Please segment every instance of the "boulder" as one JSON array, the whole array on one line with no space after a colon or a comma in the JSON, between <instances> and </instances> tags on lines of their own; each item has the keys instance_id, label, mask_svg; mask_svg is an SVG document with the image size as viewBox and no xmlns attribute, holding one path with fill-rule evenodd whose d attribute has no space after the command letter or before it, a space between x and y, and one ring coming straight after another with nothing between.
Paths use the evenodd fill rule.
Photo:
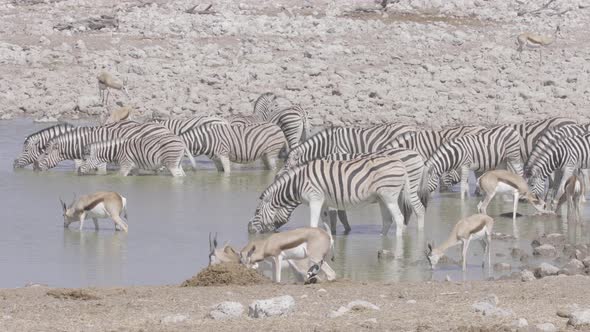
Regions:
<instances>
[{"instance_id":1,"label":"boulder","mask_svg":"<svg viewBox=\"0 0 590 332\"><path fill-rule=\"evenodd\" d=\"M556 275L558 274L559 270L560 269L548 263L541 263L535 270L534 274L536 278L542 278L547 276Z\"/></svg>"},{"instance_id":2,"label":"boulder","mask_svg":"<svg viewBox=\"0 0 590 332\"><path fill-rule=\"evenodd\" d=\"M550 323L545 323L541 324L538 324L535 326L538 331L543 332L556 332L557 330L557 329L554 324Z\"/></svg>"},{"instance_id":3,"label":"boulder","mask_svg":"<svg viewBox=\"0 0 590 332\"><path fill-rule=\"evenodd\" d=\"M252 318L260 318L285 315L289 313L294 309L295 305L295 301L293 297L289 295L282 296L263 300L257 300L253 302L249 305L249 309L248 316Z\"/></svg>"},{"instance_id":4,"label":"boulder","mask_svg":"<svg viewBox=\"0 0 590 332\"><path fill-rule=\"evenodd\" d=\"M236 318L240 317L244 311L243 305L238 302L225 301L214 306L209 314L210 318L216 320L220 320Z\"/></svg>"},{"instance_id":5,"label":"boulder","mask_svg":"<svg viewBox=\"0 0 590 332\"><path fill-rule=\"evenodd\" d=\"M586 309L584 310L577 310L571 313L568 321L567 324L574 327L578 329L579 328L583 327L590 328L590 309Z\"/></svg>"},{"instance_id":6,"label":"boulder","mask_svg":"<svg viewBox=\"0 0 590 332\"><path fill-rule=\"evenodd\" d=\"M535 247L533 251L533 255L537 256L548 257L553 257L557 256L557 251L555 247L553 245L549 244L542 244L542 245Z\"/></svg>"},{"instance_id":7,"label":"boulder","mask_svg":"<svg viewBox=\"0 0 590 332\"><path fill-rule=\"evenodd\" d=\"M534 273L528 270L522 270L520 274L521 280L522 282L526 282L536 280Z\"/></svg>"}]
</instances>

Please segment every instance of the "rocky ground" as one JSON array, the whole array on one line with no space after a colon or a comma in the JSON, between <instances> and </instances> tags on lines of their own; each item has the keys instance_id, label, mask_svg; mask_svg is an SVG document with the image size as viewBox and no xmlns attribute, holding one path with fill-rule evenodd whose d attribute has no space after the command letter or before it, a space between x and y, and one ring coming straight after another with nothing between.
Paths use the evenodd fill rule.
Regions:
<instances>
[{"instance_id":1,"label":"rocky ground","mask_svg":"<svg viewBox=\"0 0 590 332\"><path fill-rule=\"evenodd\" d=\"M157 113L178 117L207 113L225 115L251 112L252 103L261 92L271 91L309 110L312 125L349 124L397 120L432 127L468 122L486 124L542 118L551 115L566 115L582 120L590 102L590 1L584 0L489 1L483 0L392 0L384 10L378 1L252 1L217 1L208 9L208 2L149 0L114 1L110 0L16 0L0 2L0 84L1 118L27 117L43 121L104 116L109 112L99 102L96 75L104 69L118 80L126 82L131 97L114 90L108 108L116 107L115 102L138 109L137 117ZM519 57L515 38L524 31L551 36L558 24L562 30L556 41L542 49L542 64L537 49L526 49Z\"/></svg>"},{"instance_id":2,"label":"rocky ground","mask_svg":"<svg viewBox=\"0 0 590 332\"><path fill-rule=\"evenodd\" d=\"M590 284L590 276L555 276L527 282L517 281L475 282L381 283L361 283L342 281L326 284L307 285L273 285L206 287L182 287L174 286L111 288L69 290L38 287L0 290L0 331L258 331L363 331L367 330L388 331L529 331L590 330L590 300L587 295Z\"/></svg>"}]
</instances>

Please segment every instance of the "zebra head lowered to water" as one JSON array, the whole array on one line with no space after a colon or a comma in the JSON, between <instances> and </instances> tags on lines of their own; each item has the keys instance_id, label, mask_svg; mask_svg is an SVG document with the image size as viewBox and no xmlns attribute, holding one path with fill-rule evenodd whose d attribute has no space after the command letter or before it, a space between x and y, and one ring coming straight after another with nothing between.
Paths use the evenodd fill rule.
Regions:
<instances>
[{"instance_id":1,"label":"zebra head lowered to water","mask_svg":"<svg viewBox=\"0 0 590 332\"><path fill-rule=\"evenodd\" d=\"M22 168L36 161L43 151L47 143L53 138L72 130L77 127L67 123L62 123L41 130L28 136L23 143L23 149L20 155L14 160L13 167L16 168Z\"/></svg>"},{"instance_id":2,"label":"zebra head lowered to water","mask_svg":"<svg viewBox=\"0 0 590 332\"><path fill-rule=\"evenodd\" d=\"M317 227L323 205L340 209L371 203L380 203L383 221L382 234L386 235L394 220L396 224L396 236L401 236L404 222L404 218L398 204L398 198L403 188L407 193L411 192L406 169L403 163L397 158L376 155L370 157L345 161L329 160L314 160L285 172L280 176L262 193L260 202L256 210L254 218L249 222L248 229L250 233L268 232L273 231L285 224L296 207L303 203L310 206L310 226Z\"/></svg>"}]
</instances>

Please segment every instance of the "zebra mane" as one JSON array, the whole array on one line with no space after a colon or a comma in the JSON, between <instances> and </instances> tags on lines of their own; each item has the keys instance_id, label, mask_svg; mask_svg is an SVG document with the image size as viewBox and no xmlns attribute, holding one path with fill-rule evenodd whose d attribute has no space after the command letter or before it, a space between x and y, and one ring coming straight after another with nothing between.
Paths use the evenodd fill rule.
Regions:
<instances>
[{"instance_id":1,"label":"zebra mane","mask_svg":"<svg viewBox=\"0 0 590 332\"><path fill-rule=\"evenodd\" d=\"M261 194L259 198L261 200L270 195L274 194L278 189L284 185L295 175L304 167L298 166L289 169L283 173L278 176Z\"/></svg>"},{"instance_id":2,"label":"zebra mane","mask_svg":"<svg viewBox=\"0 0 590 332\"><path fill-rule=\"evenodd\" d=\"M273 106L277 97L271 92L261 94L258 98L254 103L253 114L257 114L261 115L266 116L270 115L274 110Z\"/></svg>"},{"instance_id":3,"label":"zebra mane","mask_svg":"<svg viewBox=\"0 0 590 332\"><path fill-rule=\"evenodd\" d=\"M29 142L29 140L36 138L46 132L49 131L60 128L65 128L76 127L66 122L63 123L61 123L45 128L40 130L32 134L28 135L25 139L25 143Z\"/></svg>"}]
</instances>

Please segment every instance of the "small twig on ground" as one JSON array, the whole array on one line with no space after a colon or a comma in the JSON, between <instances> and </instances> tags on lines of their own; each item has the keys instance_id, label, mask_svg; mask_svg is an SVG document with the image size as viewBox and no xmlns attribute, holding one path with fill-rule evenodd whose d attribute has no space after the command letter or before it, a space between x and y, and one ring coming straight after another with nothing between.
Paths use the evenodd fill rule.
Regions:
<instances>
[{"instance_id":1,"label":"small twig on ground","mask_svg":"<svg viewBox=\"0 0 590 332\"><path fill-rule=\"evenodd\" d=\"M213 4L209 4L204 10L197 11L196 8L200 5L196 5L184 11L187 13L192 14L206 15L204 14L215 14L218 12L212 11L209 10L212 8Z\"/></svg>"},{"instance_id":2,"label":"small twig on ground","mask_svg":"<svg viewBox=\"0 0 590 332\"><path fill-rule=\"evenodd\" d=\"M535 10L529 11L521 11L517 13L517 16L523 16L527 14L532 14L537 13L545 9L547 9L550 4L556 1L557 0L549 0L549 1L539 8Z\"/></svg>"}]
</instances>

